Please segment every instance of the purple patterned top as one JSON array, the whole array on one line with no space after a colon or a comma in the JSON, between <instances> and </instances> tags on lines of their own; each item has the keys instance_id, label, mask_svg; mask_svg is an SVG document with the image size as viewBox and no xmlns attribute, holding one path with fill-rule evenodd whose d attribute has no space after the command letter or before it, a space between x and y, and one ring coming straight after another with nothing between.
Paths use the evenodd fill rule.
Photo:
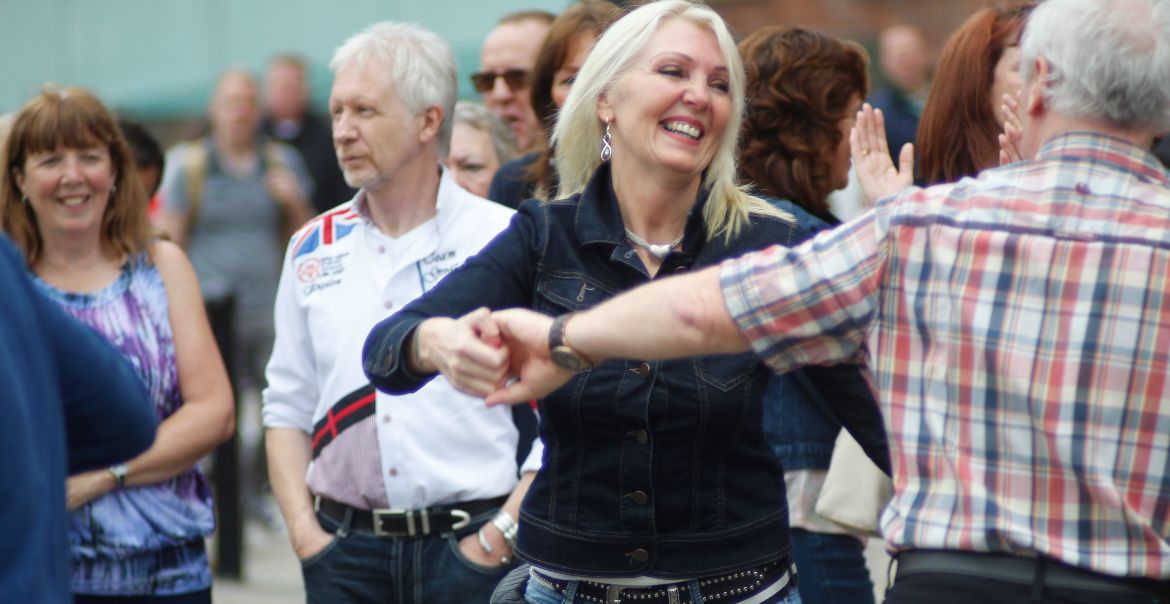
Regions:
<instances>
[{"instance_id":1,"label":"purple patterned top","mask_svg":"<svg viewBox=\"0 0 1170 604\"><path fill-rule=\"evenodd\" d=\"M215 523L210 487L198 466L172 479L154 484L116 490L72 512L69 538L73 562L73 590L79 594L166 595L202 590L212 584L202 539L214 531ZM33 276L39 289L74 317L101 333L129 360L148 389L160 422L175 412L182 403L175 360L175 350L165 288L156 266L144 255L124 266L121 275L109 286L92 294L62 291Z\"/></svg>"}]
</instances>

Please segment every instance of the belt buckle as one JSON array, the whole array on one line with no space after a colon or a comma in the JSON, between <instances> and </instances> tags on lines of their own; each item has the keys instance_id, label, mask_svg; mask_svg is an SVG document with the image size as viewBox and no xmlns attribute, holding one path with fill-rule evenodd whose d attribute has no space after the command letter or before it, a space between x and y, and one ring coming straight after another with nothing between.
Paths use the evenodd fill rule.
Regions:
<instances>
[{"instance_id":1,"label":"belt buckle","mask_svg":"<svg viewBox=\"0 0 1170 604\"><path fill-rule=\"evenodd\" d=\"M374 535L381 537L412 537L420 535L428 535L432 533L429 513L427 509L414 510L397 508L390 509L378 509L372 510ZM406 531L395 531L385 530L382 525L383 516L403 516L406 521ZM448 512L459 520L451 525L450 530L457 530L469 526L472 517L467 511L453 509ZM418 522L416 526L416 513L418 517Z\"/></svg>"},{"instance_id":2,"label":"belt buckle","mask_svg":"<svg viewBox=\"0 0 1170 604\"><path fill-rule=\"evenodd\" d=\"M623 590L627 586L608 584L606 591L606 604L621 604L622 601L620 595Z\"/></svg>"},{"instance_id":3,"label":"belt buckle","mask_svg":"<svg viewBox=\"0 0 1170 604\"><path fill-rule=\"evenodd\" d=\"M452 509L448 511L452 517L458 517L459 521L452 524L451 529L454 530L459 530L469 525L471 520L471 515L467 511L456 509Z\"/></svg>"},{"instance_id":4,"label":"belt buckle","mask_svg":"<svg viewBox=\"0 0 1170 604\"><path fill-rule=\"evenodd\" d=\"M414 536L417 534L414 517L413 510L394 508L390 509L372 509L374 535L381 537L393 537ZM405 517L407 526L407 532L384 530L382 526L382 520L384 516L400 515Z\"/></svg>"}]
</instances>

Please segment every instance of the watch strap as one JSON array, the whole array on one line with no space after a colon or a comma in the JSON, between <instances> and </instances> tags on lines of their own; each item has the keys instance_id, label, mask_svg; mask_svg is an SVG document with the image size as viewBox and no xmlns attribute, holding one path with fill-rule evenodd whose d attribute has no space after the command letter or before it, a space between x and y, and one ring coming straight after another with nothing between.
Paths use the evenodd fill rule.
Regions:
<instances>
[{"instance_id":1,"label":"watch strap","mask_svg":"<svg viewBox=\"0 0 1170 604\"><path fill-rule=\"evenodd\" d=\"M128 466L125 462L124 463L116 464L109 467L108 471L117 481L117 488L121 489L125 488L125 484L128 473Z\"/></svg>"},{"instance_id":2,"label":"watch strap","mask_svg":"<svg viewBox=\"0 0 1170 604\"><path fill-rule=\"evenodd\" d=\"M579 352L566 342L565 337L565 332L567 321L576 313L566 313L556 317L550 327L549 336L549 348L550 352L559 350L567 352L578 359L583 369L592 369L597 365Z\"/></svg>"}]
</instances>

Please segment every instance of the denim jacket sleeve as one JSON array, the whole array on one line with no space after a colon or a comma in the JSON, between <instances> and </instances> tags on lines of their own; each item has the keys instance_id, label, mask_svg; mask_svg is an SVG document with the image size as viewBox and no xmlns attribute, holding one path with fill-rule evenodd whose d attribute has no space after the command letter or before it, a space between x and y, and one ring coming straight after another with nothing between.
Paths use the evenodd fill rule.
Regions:
<instances>
[{"instance_id":1,"label":"denim jacket sleeve","mask_svg":"<svg viewBox=\"0 0 1170 604\"><path fill-rule=\"evenodd\" d=\"M395 395L415 392L432 379L436 374L420 375L410 370L405 361L404 347L419 324L431 317L458 317L484 306L492 310L530 306L538 253L546 236L544 225L545 211L542 204L528 203L514 215L509 226L479 252L446 276L431 289L373 328L366 340L363 350L363 369L376 389Z\"/></svg>"}]
</instances>

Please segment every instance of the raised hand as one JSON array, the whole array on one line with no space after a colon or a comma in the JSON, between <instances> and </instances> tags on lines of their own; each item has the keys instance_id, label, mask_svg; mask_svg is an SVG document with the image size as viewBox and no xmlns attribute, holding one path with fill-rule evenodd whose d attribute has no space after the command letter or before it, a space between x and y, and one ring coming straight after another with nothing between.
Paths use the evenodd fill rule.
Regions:
<instances>
[{"instance_id":1,"label":"raised hand","mask_svg":"<svg viewBox=\"0 0 1170 604\"><path fill-rule=\"evenodd\" d=\"M509 363L509 349L503 345L497 323L488 308L480 308L457 319L437 317L426 320L418 327L412 340L413 350L409 353L409 361L413 367L423 373L441 372L459 391L475 396L486 396L500 388L507 378Z\"/></svg>"},{"instance_id":2,"label":"raised hand","mask_svg":"<svg viewBox=\"0 0 1170 604\"><path fill-rule=\"evenodd\" d=\"M1004 132L998 135L998 139L1001 149L999 155L999 161L1001 166L1021 160L1022 156L1019 150L1019 144L1023 136L1022 127L1022 122L1019 116L1019 102L1008 94L1004 94L1001 110L1006 119L1004 126Z\"/></svg>"},{"instance_id":3,"label":"raised hand","mask_svg":"<svg viewBox=\"0 0 1170 604\"><path fill-rule=\"evenodd\" d=\"M549 354L548 341L552 318L526 309L511 309L497 312L492 315L498 326L506 348L511 352L511 360L508 372L511 377L519 377L518 381L487 395L487 404L519 404L535 398L543 398L570 380L575 374L559 368L552 361Z\"/></svg>"},{"instance_id":4,"label":"raised hand","mask_svg":"<svg viewBox=\"0 0 1170 604\"><path fill-rule=\"evenodd\" d=\"M852 161L865 199L870 206L879 199L899 192L913 184L913 172L914 154L913 145L908 143L900 150L899 167L894 166L889 154L883 115L880 109L875 110L867 102L858 113L856 126L850 132L850 145Z\"/></svg>"}]
</instances>

